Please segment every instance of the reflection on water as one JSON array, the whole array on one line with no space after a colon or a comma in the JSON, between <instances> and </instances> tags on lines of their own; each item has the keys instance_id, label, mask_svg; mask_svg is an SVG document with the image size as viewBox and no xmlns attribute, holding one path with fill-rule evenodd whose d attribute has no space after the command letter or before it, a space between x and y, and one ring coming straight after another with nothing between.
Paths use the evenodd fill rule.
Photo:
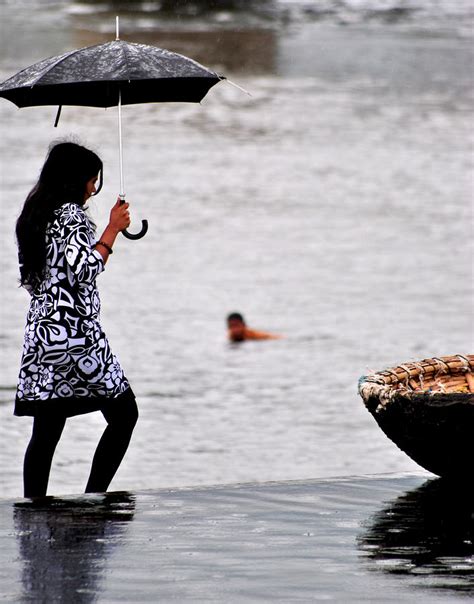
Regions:
<instances>
[{"instance_id":1,"label":"reflection on water","mask_svg":"<svg viewBox=\"0 0 474 604\"><path fill-rule=\"evenodd\" d=\"M147 12L155 11L164 15L168 15L184 17L195 17L201 15L207 15L225 10L252 12L259 13L264 11L274 4L274 0L163 0L145 3L141 0L108 0L108 2L97 2L97 0L81 0L80 4L98 5L108 7L143 10L144 6Z\"/></svg>"},{"instance_id":2,"label":"reflection on water","mask_svg":"<svg viewBox=\"0 0 474 604\"><path fill-rule=\"evenodd\" d=\"M126 529L125 523L133 519L135 503L132 495L124 492L74 499L45 498L37 501L15 504L14 509L14 523L20 554L23 561L23 568L21 576L24 600L37 602L69 602L86 603L96 601L107 558Z\"/></svg>"},{"instance_id":3,"label":"reflection on water","mask_svg":"<svg viewBox=\"0 0 474 604\"><path fill-rule=\"evenodd\" d=\"M430 586L437 589L453 589L459 592L474 594L474 545L474 523L473 519L474 505L472 491L468 486L437 479L426 482L422 486L399 497L395 501L375 515L368 523L368 528L358 539L359 547L367 556L374 569L391 574L408 575L415 580L417 585Z\"/></svg>"},{"instance_id":4,"label":"reflection on water","mask_svg":"<svg viewBox=\"0 0 474 604\"><path fill-rule=\"evenodd\" d=\"M361 603L366 601L388 604L454 604L460 597L473 595L468 583L472 560L470 516L464 493L445 488L440 481L426 483L422 476L391 475L370 477L137 491L132 499L127 493L70 500L47 499L45 503L16 505L12 519L10 501L0 501L0 599L10 602L158 602L213 602L225 603L312 602ZM395 572L373 572L373 568L393 566ZM361 524L371 516L371 522L361 537ZM376 513L391 500L395 502L382 512ZM361 551L366 557L361 565ZM450 589L433 589L441 585Z\"/></svg>"}]
</instances>

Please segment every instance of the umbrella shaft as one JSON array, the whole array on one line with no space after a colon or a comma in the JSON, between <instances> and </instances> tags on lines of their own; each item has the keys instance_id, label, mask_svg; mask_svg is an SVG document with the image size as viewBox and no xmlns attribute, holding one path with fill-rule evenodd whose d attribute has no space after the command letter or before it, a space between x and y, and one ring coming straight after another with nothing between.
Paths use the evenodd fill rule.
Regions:
<instances>
[{"instance_id":1,"label":"umbrella shaft","mask_svg":"<svg viewBox=\"0 0 474 604\"><path fill-rule=\"evenodd\" d=\"M119 155L120 177L120 191L119 196L123 201L125 198L124 186L123 169L123 156L122 133L122 112L121 95L121 91L119 88L118 107L118 122L119 144Z\"/></svg>"}]
</instances>

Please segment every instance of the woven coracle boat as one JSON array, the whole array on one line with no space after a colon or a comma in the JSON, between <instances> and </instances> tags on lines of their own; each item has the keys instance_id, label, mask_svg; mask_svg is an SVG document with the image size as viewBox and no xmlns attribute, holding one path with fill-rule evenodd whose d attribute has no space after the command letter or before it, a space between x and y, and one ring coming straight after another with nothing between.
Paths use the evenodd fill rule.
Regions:
<instances>
[{"instance_id":1,"label":"woven coracle boat","mask_svg":"<svg viewBox=\"0 0 474 604\"><path fill-rule=\"evenodd\" d=\"M385 434L403 451L426 470L443 477L457 477L465 479L473 476L474 458L474 355L454 355L427 359L417 362L410 362L362 377L359 381L359 392L367 408Z\"/></svg>"}]
</instances>

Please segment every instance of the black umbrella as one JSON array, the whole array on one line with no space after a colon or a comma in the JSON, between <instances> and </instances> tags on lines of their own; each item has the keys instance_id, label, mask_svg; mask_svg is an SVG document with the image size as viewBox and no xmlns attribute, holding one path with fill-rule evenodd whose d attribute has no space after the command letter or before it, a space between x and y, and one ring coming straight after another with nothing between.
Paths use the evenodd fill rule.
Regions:
<instances>
[{"instance_id":1,"label":"black umbrella","mask_svg":"<svg viewBox=\"0 0 474 604\"><path fill-rule=\"evenodd\" d=\"M115 41L79 49L43 60L19 72L0 85L0 96L9 100L19 107L59 105L55 126L57 125L63 105L102 107L118 106L120 179L120 199L124 200L121 113L121 105L157 102L200 102L212 86L225 78L206 68L188 57L153 46L126 42L119 39L119 29L117 16L117 36ZM127 238L138 239L144 236L148 227L147 221L143 219L141 231L136 235L123 231Z\"/></svg>"}]
</instances>

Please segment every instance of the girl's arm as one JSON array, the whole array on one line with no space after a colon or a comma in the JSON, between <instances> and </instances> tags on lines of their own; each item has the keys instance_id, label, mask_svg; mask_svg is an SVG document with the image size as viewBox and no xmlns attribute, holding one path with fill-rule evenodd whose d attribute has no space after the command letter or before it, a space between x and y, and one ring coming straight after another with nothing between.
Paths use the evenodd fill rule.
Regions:
<instances>
[{"instance_id":1,"label":"girl's arm","mask_svg":"<svg viewBox=\"0 0 474 604\"><path fill-rule=\"evenodd\" d=\"M118 199L116 203L111 210L110 215L109 223L96 244L95 248L102 258L105 265L112 251L113 246L118 233L127 228L130 224L129 204Z\"/></svg>"}]
</instances>

